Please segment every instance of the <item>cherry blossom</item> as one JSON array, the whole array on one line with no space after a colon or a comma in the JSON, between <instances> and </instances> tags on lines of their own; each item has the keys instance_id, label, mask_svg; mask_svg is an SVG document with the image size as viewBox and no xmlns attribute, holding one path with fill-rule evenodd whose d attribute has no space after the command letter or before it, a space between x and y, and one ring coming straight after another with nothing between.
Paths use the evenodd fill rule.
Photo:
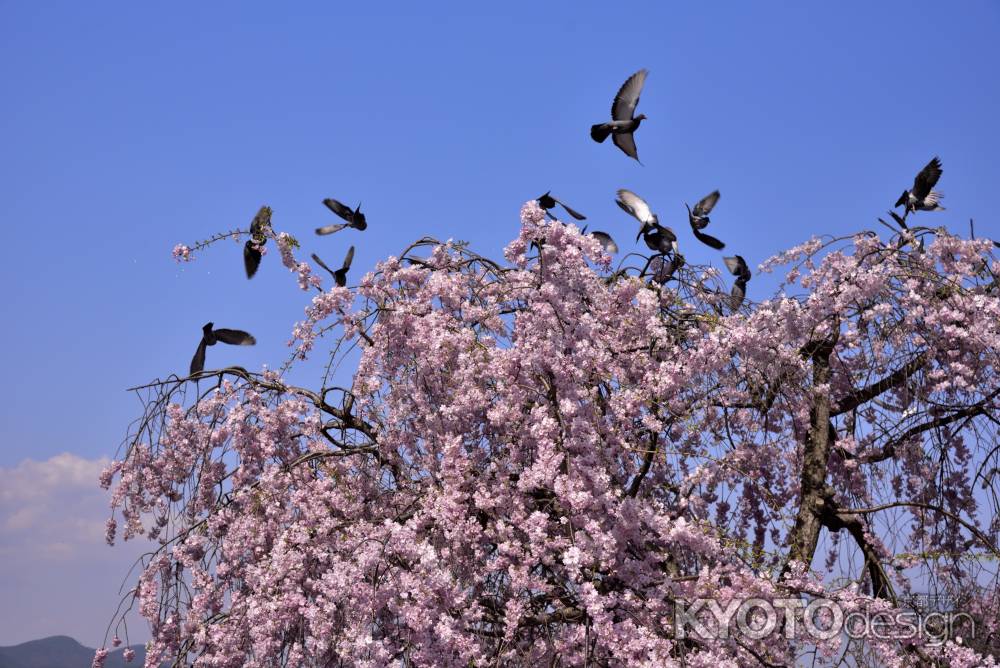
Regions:
<instances>
[{"instance_id":1,"label":"cherry blossom","mask_svg":"<svg viewBox=\"0 0 1000 668\"><path fill-rule=\"evenodd\" d=\"M300 358L326 341L335 356L344 356L351 340L362 352L346 387L296 388L275 373L222 369L209 389L175 378L138 388L146 410L100 483L113 491L107 538L147 536L161 545L136 578L130 599L152 626L146 666L183 656L207 666L559 665L718 666L790 665L801 659L825 665L945 666L994 666L1000 597L989 567L997 559L997 409L1000 402L1000 301L992 243L922 228L884 240L871 231L840 239L815 238L762 263L785 279L777 293L732 311L718 270L685 265L662 286L632 270L617 271L598 242L528 203L521 210L521 229L499 261L480 256L463 243L423 241L380 263L353 288L323 287L286 234L275 235L283 260L303 288L320 287L291 337ZM928 612L915 594L930 591L955 601L970 637L932 638L937 627L907 636L899 612ZM721 632L710 610L734 610L751 598L790 610L770 636ZM820 637L809 627L842 615L881 620L882 635ZM713 601L699 612L709 634L679 634L676 613L700 598ZM788 601L826 601L823 613L807 620Z\"/></svg>"}]
</instances>

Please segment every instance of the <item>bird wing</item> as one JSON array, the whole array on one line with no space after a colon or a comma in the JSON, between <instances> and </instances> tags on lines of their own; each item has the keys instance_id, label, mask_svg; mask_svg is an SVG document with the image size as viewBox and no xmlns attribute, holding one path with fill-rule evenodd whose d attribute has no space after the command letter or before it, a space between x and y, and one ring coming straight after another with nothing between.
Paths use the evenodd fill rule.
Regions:
<instances>
[{"instance_id":1,"label":"bird wing","mask_svg":"<svg viewBox=\"0 0 1000 668\"><path fill-rule=\"evenodd\" d=\"M206 342L203 336L200 342L190 364L190 374L193 375L202 371L204 368L206 352Z\"/></svg>"},{"instance_id":2,"label":"bird wing","mask_svg":"<svg viewBox=\"0 0 1000 668\"><path fill-rule=\"evenodd\" d=\"M746 291L745 290L745 284L742 280L737 280L732 287L730 298L730 305L733 310L738 309L742 304L745 298Z\"/></svg>"},{"instance_id":3,"label":"bird wing","mask_svg":"<svg viewBox=\"0 0 1000 668\"><path fill-rule=\"evenodd\" d=\"M700 200L695 206L692 213L696 216L704 216L710 213L720 198L720 192L717 189Z\"/></svg>"},{"instance_id":4,"label":"bird wing","mask_svg":"<svg viewBox=\"0 0 1000 668\"><path fill-rule=\"evenodd\" d=\"M633 134L634 133L629 132L625 133L617 133L612 136L613 143L623 151L628 156L638 161L639 160Z\"/></svg>"},{"instance_id":5,"label":"bird wing","mask_svg":"<svg viewBox=\"0 0 1000 668\"><path fill-rule=\"evenodd\" d=\"M586 216L576 211L562 202L558 200L553 200L559 203L571 216L577 220L586 220Z\"/></svg>"},{"instance_id":6,"label":"bird wing","mask_svg":"<svg viewBox=\"0 0 1000 668\"><path fill-rule=\"evenodd\" d=\"M331 274L331 275L335 276L335 272L331 269L321 260L317 254L314 253L310 255L314 261L321 267Z\"/></svg>"},{"instance_id":7,"label":"bird wing","mask_svg":"<svg viewBox=\"0 0 1000 668\"><path fill-rule=\"evenodd\" d=\"M727 256L723 258L723 260L727 268L732 275L737 276L741 275L745 270L748 271L748 269L744 259L740 255L734 256Z\"/></svg>"},{"instance_id":8,"label":"bird wing","mask_svg":"<svg viewBox=\"0 0 1000 668\"><path fill-rule=\"evenodd\" d=\"M942 166L939 158L935 156L920 172L916 177L914 181L913 194L918 200L922 200L928 196L942 174Z\"/></svg>"},{"instance_id":9,"label":"bird wing","mask_svg":"<svg viewBox=\"0 0 1000 668\"><path fill-rule=\"evenodd\" d=\"M721 250L725 247L725 243L715 237L702 232L696 229L692 229L693 233L698 240L716 250Z\"/></svg>"},{"instance_id":10,"label":"bird wing","mask_svg":"<svg viewBox=\"0 0 1000 668\"><path fill-rule=\"evenodd\" d=\"M261 260L262 255L250 239L245 244L243 253L245 270L248 279L252 278L258 270Z\"/></svg>"},{"instance_id":11,"label":"bird wing","mask_svg":"<svg viewBox=\"0 0 1000 668\"><path fill-rule=\"evenodd\" d=\"M608 254L616 254L619 250L617 244L609 234L601 231L593 231L591 234L601 245Z\"/></svg>"},{"instance_id":12,"label":"bird wing","mask_svg":"<svg viewBox=\"0 0 1000 668\"><path fill-rule=\"evenodd\" d=\"M931 191L923 198L924 206L928 207L932 207L937 206L943 209L943 207L940 207L940 201L944 194L936 191Z\"/></svg>"},{"instance_id":13,"label":"bird wing","mask_svg":"<svg viewBox=\"0 0 1000 668\"><path fill-rule=\"evenodd\" d=\"M352 263L355 251L355 247L352 245L349 249L346 255L342 265L341 270L345 272L349 269Z\"/></svg>"},{"instance_id":14,"label":"bird wing","mask_svg":"<svg viewBox=\"0 0 1000 668\"><path fill-rule=\"evenodd\" d=\"M334 213L343 219L349 222L353 220L354 211L335 199L331 198L327 198L323 200L323 204Z\"/></svg>"},{"instance_id":15,"label":"bird wing","mask_svg":"<svg viewBox=\"0 0 1000 668\"><path fill-rule=\"evenodd\" d=\"M227 329L215 329L214 332L219 341L232 345L255 345L256 341L254 337L247 332L241 330Z\"/></svg>"},{"instance_id":16,"label":"bird wing","mask_svg":"<svg viewBox=\"0 0 1000 668\"><path fill-rule=\"evenodd\" d=\"M652 212L646 201L632 191L625 189L618 189L617 194L618 198L616 202L622 209L634 217L641 223L645 225L652 222L653 216Z\"/></svg>"},{"instance_id":17,"label":"bird wing","mask_svg":"<svg viewBox=\"0 0 1000 668\"><path fill-rule=\"evenodd\" d=\"M614 100L611 113L613 120L631 120L638 103L639 99L648 71L645 69L641 69L628 78L621 87L618 92Z\"/></svg>"},{"instance_id":18,"label":"bird wing","mask_svg":"<svg viewBox=\"0 0 1000 668\"><path fill-rule=\"evenodd\" d=\"M329 226L320 227L315 229L315 233L318 235L325 235L333 233L341 230L349 225L343 224L334 224Z\"/></svg>"}]
</instances>

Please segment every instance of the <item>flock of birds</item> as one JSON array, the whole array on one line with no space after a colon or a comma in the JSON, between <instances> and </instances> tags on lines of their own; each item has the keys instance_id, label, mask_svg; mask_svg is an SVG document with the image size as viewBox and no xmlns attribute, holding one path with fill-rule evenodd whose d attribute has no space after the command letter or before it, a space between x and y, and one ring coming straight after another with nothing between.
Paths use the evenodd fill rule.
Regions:
<instances>
[{"instance_id":1,"label":"flock of birds","mask_svg":"<svg viewBox=\"0 0 1000 668\"><path fill-rule=\"evenodd\" d=\"M214 329L214 323L210 322L203 326L203 336L191 361L189 371L192 376L204 371L206 348L220 342L232 345L256 345L256 339L247 331L232 329ZM258 271L263 256L262 249L267 243L267 232L270 227L271 209L263 205L250 224L250 237L246 242L243 250L244 268L248 279L252 278ZM325 226L315 229L316 234L321 236L331 234L346 228L352 228L363 232L367 227L365 214L360 211L360 203L354 210L335 199L329 198L323 200L323 205L346 222ZM355 248L352 244L348 250L340 268L335 270L330 268L315 252L310 256L318 265L331 274L337 287L345 287L347 283L347 274L353 261Z\"/></svg>"},{"instance_id":2,"label":"flock of birds","mask_svg":"<svg viewBox=\"0 0 1000 668\"><path fill-rule=\"evenodd\" d=\"M641 239L654 254L647 265L653 280L662 285L666 283L685 262L684 256L680 253L677 236L673 229L660 223L657 215L643 198L628 189L618 189L616 204L641 224L635 240ZM591 125L590 136L595 142L602 143L610 136L614 144L625 154L640 163L634 135L647 115L635 113L648 73L647 69L641 69L629 77L619 89L612 103L610 121ZM721 197L720 190L714 190L697 202L693 208L686 204L691 231L697 240L716 250L725 249L725 243L704 231L710 222L710 214ZM744 258L739 255L723 257L726 267L735 278L731 293L730 304L735 309L744 301L747 285L752 275ZM547 211L559 203L576 220L586 220L584 216L547 193L538 199L539 205ZM618 252L618 246L609 233L594 230L591 234L611 255Z\"/></svg>"},{"instance_id":3,"label":"flock of birds","mask_svg":"<svg viewBox=\"0 0 1000 668\"><path fill-rule=\"evenodd\" d=\"M677 235L670 227L663 225L645 200L630 190L618 189L616 204L641 224L635 242L641 238L649 249L654 252L642 274L649 270L653 281L664 285L685 262L679 248ZM635 113L648 72L643 68L629 77L618 91L612 104L610 121L591 125L590 137L601 144L611 135L613 143L624 153L639 162L634 135L647 116ZM913 187L904 191L894 207L905 207L902 217L890 210L890 215L905 230L905 218L912 212L944 210L940 203L943 194L933 190L942 173L941 161L935 156L915 177ZM206 349L220 341L230 345L254 345L257 341L247 331L231 329L215 329L211 322L203 326L203 334L190 366L191 376L204 370ZM248 280L255 275L259 267L270 224L271 208L263 206L250 224L250 236L244 247L244 266ZM725 243L704 231L710 223L710 215L720 198L720 190L714 190L697 202L693 208L686 204L690 226L695 239L716 250L725 249ZM349 228L363 232L367 227L366 218L359 205L353 209L335 199L326 198L322 203L344 222L320 227L315 230L317 235L327 235ZM730 294L730 305L734 311L743 303L752 273L741 255L723 256L724 264L734 279ZM311 257L318 265L331 274L337 286L343 287L355 253L353 244L348 250L340 268L331 270L315 253ZM538 204L553 220L552 210L558 205L577 221L587 220L585 216L547 192L536 199ZM611 235L602 231L593 231L589 233L610 255L620 250ZM587 233L587 225L581 231Z\"/></svg>"}]
</instances>

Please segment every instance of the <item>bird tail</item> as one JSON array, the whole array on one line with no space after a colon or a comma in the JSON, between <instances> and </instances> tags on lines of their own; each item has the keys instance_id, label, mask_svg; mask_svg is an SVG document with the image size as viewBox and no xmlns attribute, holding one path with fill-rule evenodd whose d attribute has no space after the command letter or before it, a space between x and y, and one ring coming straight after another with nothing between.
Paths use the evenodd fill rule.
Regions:
<instances>
[{"instance_id":1,"label":"bird tail","mask_svg":"<svg viewBox=\"0 0 1000 668\"><path fill-rule=\"evenodd\" d=\"M609 124L596 124L591 127L590 134L593 140L599 143L603 143L611 133L612 130Z\"/></svg>"},{"instance_id":2,"label":"bird tail","mask_svg":"<svg viewBox=\"0 0 1000 668\"><path fill-rule=\"evenodd\" d=\"M261 261L262 255L261 251L254 244L251 240L247 240L244 247L244 262L246 274L248 279L252 278L258 270Z\"/></svg>"},{"instance_id":3,"label":"bird tail","mask_svg":"<svg viewBox=\"0 0 1000 668\"><path fill-rule=\"evenodd\" d=\"M944 210L944 207L940 203L941 198L944 196L942 192L932 191L924 198L924 205L937 210Z\"/></svg>"},{"instance_id":4,"label":"bird tail","mask_svg":"<svg viewBox=\"0 0 1000 668\"><path fill-rule=\"evenodd\" d=\"M693 229L693 233L698 240L716 250L721 250L725 248L725 243L715 237L702 232L696 229Z\"/></svg>"}]
</instances>

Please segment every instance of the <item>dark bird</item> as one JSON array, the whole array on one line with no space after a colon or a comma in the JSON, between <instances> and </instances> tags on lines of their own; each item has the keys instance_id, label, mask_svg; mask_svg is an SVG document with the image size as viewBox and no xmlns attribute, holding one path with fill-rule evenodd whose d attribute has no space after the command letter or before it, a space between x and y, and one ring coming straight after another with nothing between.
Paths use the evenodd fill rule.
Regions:
<instances>
[{"instance_id":1,"label":"dark bird","mask_svg":"<svg viewBox=\"0 0 1000 668\"><path fill-rule=\"evenodd\" d=\"M685 264L685 258L680 253L674 253L668 262L663 255L658 255L652 258L649 266L652 276L652 280L658 284L662 285L672 278L675 272Z\"/></svg>"},{"instance_id":2,"label":"dark bird","mask_svg":"<svg viewBox=\"0 0 1000 668\"><path fill-rule=\"evenodd\" d=\"M577 220L583 221L587 217L568 206L564 203L550 195L550 191L548 191L537 199L539 206L547 212L558 204L564 208L568 214ZM552 216L551 212L549 215Z\"/></svg>"},{"instance_id":3,"label":"dark bird","mask_svg":"<svg viewBox=\"0 0 1000 668\"><path fill-rule=\"evenodd\" d=\"M619 249L616 243L613 239L610 234L602 231L595 231L588 234L599 242L603 249L609 254L613 254L618 253ZM586 226L582 232L586 233Z\"/></svg>"},{"instance_id":4,"label":"dark bird","mask_svg":"<svg viewBox=\"0 0 1000 668\"><path fill-rule=\"evenodd\" d=\"M248 279L252 278L258 270L262 256L261 248L266 242L265 232L270 229L272 209L266 205L261 207L251 223L250 230L251 238L245 243L243 255L246 274Z\"/></svg>"},{"instance_id":5,"label":"dark bird","mask_svg":"<svg viewBox=\"0 0 1000 668\"><path fill-rule=\"evenodd\" d=\"M914 211L932 211L945 209L939 203L943 195L931 189L937 184L943 170L939 158L935 156L920 172L915 178L913 188L909 190L905 190L894 206L905 206L905 214Z\"/></svg>"},{"instance_id":6,"label":"dark bird","mask_svg":"<svg viewBox=\"0 0 1000 668\"><path fill-rule=\"evenodd\" d=\"M685 205L688 211L690 224L693 232L696 238L703 243L717 250L723 249L725 245L722 241L708 234L701 232L710 222L709 214L717 203L720 197L720 192L716 190L700 200L695 206L693 210L686 203Z\"/></svg>"},{"instance_id":7,"label":"dark bird","mask_svg":"<svg viewBox=\"0 0 1000 668\"><path fill-rule=\"evenodd\" d=\"M620 88L614 100L611 111L612 121L605 123L596 124L591 127L590 133L593 140L602 144L609 135L613 135L613 143L630 157L639 161L633 134L638 128L641 122L647 118L644 114L634 115L645 80L648 73L646 69L641 69L630 77Z\"/></svg>"},{"instance_id":8,"label":"dark bird","mask_svg":"<svg viewBox=\"0 0 1000 668\"><path fill-rule=\"evenodd\" d=\"M727 268L733 276L737 276L731 291L731 296L730 303L733 310L737 310L744 300L746 292L746 286L752 276L751 272L743 257L739 255L723 257Z\"/></svg>"},{"instance_id":9,"label":"dark bird","mask_svg":"<svg viewBox=\"0 0 1000 668\"><path fill-rule=\"evenodd\" d=\"M656 216L645 201L633 192L625 189L621 189L616 192L618 196L616 202L620 208L638 220L642 225L637 235L636 240L641 236L646 244L650 249L659 253L678 253L677 238L673 230L668 227L660 225Z\"/></svg>"},{"instance_id":10,"label":"dark bird","mask_svg":"<svg viewBox=\"0 0 1000 668\"><path fill-rule=\"evenodd\" d=\"M341 268L337 270L330 269L315 253L311 255L312 259L324 269L332 275L337 286L342 287L346 287L346 275L352 263L355 249L352 245L347 252Z\"/></svg>"},{"instance_id":11,"label":"dark bird","mask_svg":"<svg viewBox=\"0 0 1000 668\"><path fill-rule=\"evenodd\" d=\"M323 204L334 213L341 218L348 222L344 224L337 224L320 227L315 230L316 234L321 235L331 234L347 227L350 227L361 231L365 230L367 226L366 217L360 210L360 202L356 209L352 210L348 207L335 199L329 198L323 200Z\"/></svg>"},{"instance_id":12,"label":"dark bird","mask_svg":"<svg viewBox=\"0 0 1000 668\"><path fill-rule=\"evenodd\" d=\"M190 374L193 375L203 371L207 346L212 346L220 341L227 344L248 346L257 344L255 338L246 331L230 329L213 329L213 323L209 322L203 326L203 336L199 344L190 366Z\"/></svg>"}]
</instances>

